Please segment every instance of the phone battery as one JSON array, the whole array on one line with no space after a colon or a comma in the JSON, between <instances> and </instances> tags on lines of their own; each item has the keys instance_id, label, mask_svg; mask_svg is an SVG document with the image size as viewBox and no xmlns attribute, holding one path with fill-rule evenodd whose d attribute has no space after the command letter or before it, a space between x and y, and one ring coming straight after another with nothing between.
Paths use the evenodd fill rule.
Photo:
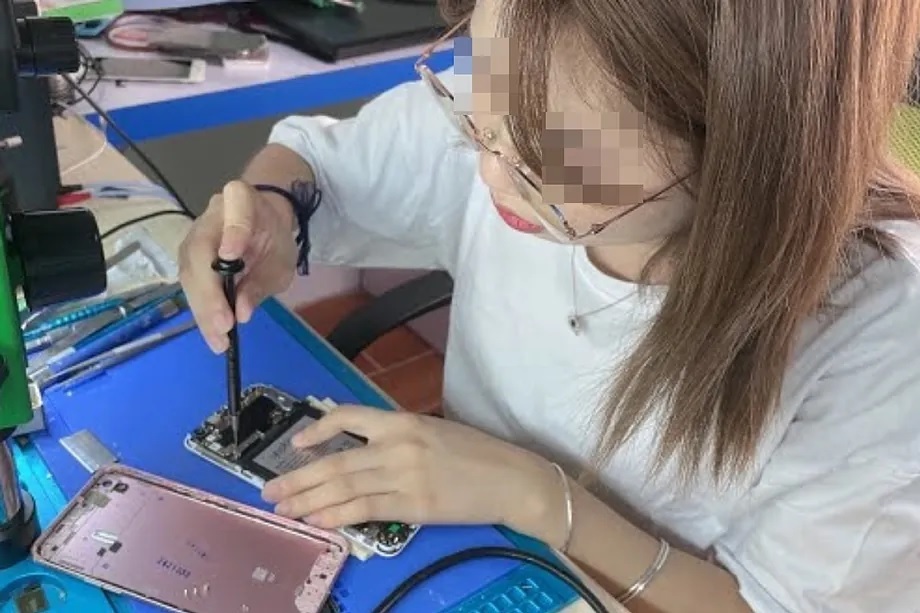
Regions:
<instances>
[{"instance_id":1,"label":"phone battery","mask_svg":"<svg viewBox=\"0 0 920 613\"><path fill-rule=\"evenodd\" d=\"M105 466L117 462L117 458L104 446L92 432L84 429L60 439L61 445L88 471L93 472Z\"/></svg>"}]
</instances>

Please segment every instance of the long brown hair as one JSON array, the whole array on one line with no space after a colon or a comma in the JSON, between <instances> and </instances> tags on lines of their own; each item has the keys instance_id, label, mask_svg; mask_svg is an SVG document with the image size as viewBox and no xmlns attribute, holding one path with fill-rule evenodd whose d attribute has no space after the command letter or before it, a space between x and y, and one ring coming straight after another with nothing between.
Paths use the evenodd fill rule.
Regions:
<instances>
[{"instance_id":1,"label":"long brown hair","mask_svg":"<svg viewBox=\"0 0 920 613\"><path fill-rule=\"evenodd\" d=\"M599 467L652 415L660 415L657 468L676 458L685 480L705 465L717 479L738 477L747 470L777 411L780 389L801 324L821 308L835 277L845 265L845 249L861 238L894 257L896 241L872 226L876 221L917 218L920 201L919 181L891 159L887 136L897 105L905 100L920 38L920 3L916 0L666 0L502 0L501 34L529 44L520 46L520 98L507 122L513 143L529 167L540 170L550 52L561 35L580 35L608 86L614 86L659 129L688 143L697 170L689 187L695 199L695 213L687 229L661 252L675 262L666 298L650 329L617 373L602 414L604 434L597 458ZM454 18L471 9L466 0L442 0L446 15Z\"/></svg>"}]
</instances>

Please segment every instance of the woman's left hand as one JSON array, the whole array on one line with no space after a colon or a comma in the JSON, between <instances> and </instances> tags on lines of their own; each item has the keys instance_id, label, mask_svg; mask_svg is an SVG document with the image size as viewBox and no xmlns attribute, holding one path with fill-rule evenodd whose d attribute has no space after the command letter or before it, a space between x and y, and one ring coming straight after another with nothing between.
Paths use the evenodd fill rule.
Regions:
<instances>
[{"instance_id":1,"label":"woman's left hand","mask_svg":"<svg viewBox=\"0 0 920 613\"><path fill-rule=\"evenodd\" d=\"M334 410L295 436L292 444L299 448L317 445L345 431L368 439L368 445L328 455L266 484L262 497L276 504L276 513L328 528L340 527L374 520L424 524L484 524L499 523L540 538L537 533L549 516L559 515L560 532L563 528L564 499L558 477L550 464L538 456L462 424L434 417L345 405Z\"/></svg>"}]
</instances>

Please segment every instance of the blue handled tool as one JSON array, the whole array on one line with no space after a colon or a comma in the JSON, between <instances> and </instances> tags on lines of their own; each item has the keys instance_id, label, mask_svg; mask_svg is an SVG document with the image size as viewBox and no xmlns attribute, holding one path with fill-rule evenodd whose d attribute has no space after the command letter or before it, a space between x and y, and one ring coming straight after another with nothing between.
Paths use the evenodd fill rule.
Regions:
<instances>
[{"instance_id":1,"label":"blue handled tool","mask_svg":"<svg viewBox=\"0 0 920 613\"><path fill-rule=\"evenodd\" d=\"M181 312L185 305L183 299L171 298L140 310L83 342L68 348L52 357L32 374L31 379L42 388L59 373L77 364L130 340L136 336Z\"/></svg>"},{"instance_id":2,"label":"blue handled tool","mask_svg":"<svg viewBox=\"0 0 920 613\"><path fill-rule=\"evenodd\" d=\"M155 283L132 289L107 298L97 298L59 307L48 309L44 312L30 316L28 322L24 326L24 340L29 341L39 340L49 332L92 318L101 313L118 308L165 286L165 283Z\"/></svg>"},{"instance_id":3,"label":"blue handled tool","mask_svg":"<svg viewBox=\"0 0 920 613\"><path fill-rule=\"evenodd\" d=\"M130 354L137 349L144 349L153 344L159 339L170 339L176 333L181 333L195 326L193 321L179 326L168 331L147 335L118 346L76 364L56 373L46 380L46 387L56 384L75 375L80 374L84 371L101 363L117 359L124 355Z\"/></svg>"},{"instance_id":4,"label":"blue handled tool","mask_svg":"<svg viewBox=\"0 0 920 613\"><path fill-rule=\"evenodd\" d=\"M175 327L169 330L148 335L99 355L84 363L79 364L60 374L65 375L72 374L76 371L80 371L71 378L64 381L62 387L65 391L69 391L82 384L100 375L109 369L130 359L148 350L188 331L195 327L194 320Z\"/></svg>"},{"instance_id":5,"label":"blue handled tool","mask_svg":"<svg viewBox=\"0 0 920 613\"><path fill-rule=\"evenodd\" d=\"M36 340L46 333L92 318L101 313L118 308L166 286L164 283L155 283L132 289L122 293L105 298L97 298L72 305L50 309L45 313L41 314L24 327L24 337L25 341Z\"/></svg>"},{"instance_id":6,"label":"blue handled tool","mask_svg":"<svg viewBox=\"0 0 920 613\"><path fill-rule=\"evenodd\" d=\"M96 334L140 309L179 292L179 286L175 284L166 286L158 284L152 289L148 287L140 294L135 290L126 295L124 303L111 310L99 313L88 319L68 326L49 331L40 337L26 342L26 350L30 356L37 352L47 350L46 355L31 361L28 376L33 377L48 361L52 357L64 351L84 345Z\"/></svg>"},{"instance_id":7,"label":"blue handled tool","mask_svg":"<svg viewBox=\"0 0 920 613\"><path fill-rule=\"evenodd\" d=\"M70 347L79 348L87 344L119 322L129 318L132 314L178 295L181 291L179 284L167 284L147 291L113 310L102 313L91 319L79 323L74 327L73 334L52 348L52 354L65 350Z\"/></svg>"},{"instance_id":8,"label":"blue handled tool","mask_svg":"<svg viewBox=\"0 0 920 613\"><path fill-rule=\"evenodd\" d=\"M27 354L31 356L32 354L51 347L53 344L63 340L73 333L73 326L67 326L69 327L52 330L36 338L30 340L26 340L25 345Z\"/></svg>"},{"instance_id":9,"label":"blue handled tool","mask_svg":"<svg viewBox=\"0 0 920 613\"><path fill-rule=\"evenodd\" d=\"M120 306L124 303L124 299L112 298L96 304L83 307L56 317L49 321L40 325L33 329L26 331L23 335L24 339L27 343L35 340L39 340L45 335L63 327L91 318L98 314L114 309Z\"/></svg>"}]
</instances>

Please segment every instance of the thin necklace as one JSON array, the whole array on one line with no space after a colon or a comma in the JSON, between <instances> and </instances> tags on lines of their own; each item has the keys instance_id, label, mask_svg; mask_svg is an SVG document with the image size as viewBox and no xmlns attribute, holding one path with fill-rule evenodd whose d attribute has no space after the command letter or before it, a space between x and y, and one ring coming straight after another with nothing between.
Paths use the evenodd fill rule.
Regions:
<instances>
[{"instance_id":1,"label":"thin necklace","mask_svg":"<svg viewBox=\"0 0 920 613\"><path fill-rule=\"evenodd\" d=\"M573 247L570 262L570 269L572 289L572 298L573 312L567 317L567 322L571 331L576 335L580 335L584 328L585 319L612 308L621 303L632 296L634 292L620 298L611 303L583 313L579 313L578 309L576 276L575 261L577 247Z\"/></svg>"}]
</instances>

